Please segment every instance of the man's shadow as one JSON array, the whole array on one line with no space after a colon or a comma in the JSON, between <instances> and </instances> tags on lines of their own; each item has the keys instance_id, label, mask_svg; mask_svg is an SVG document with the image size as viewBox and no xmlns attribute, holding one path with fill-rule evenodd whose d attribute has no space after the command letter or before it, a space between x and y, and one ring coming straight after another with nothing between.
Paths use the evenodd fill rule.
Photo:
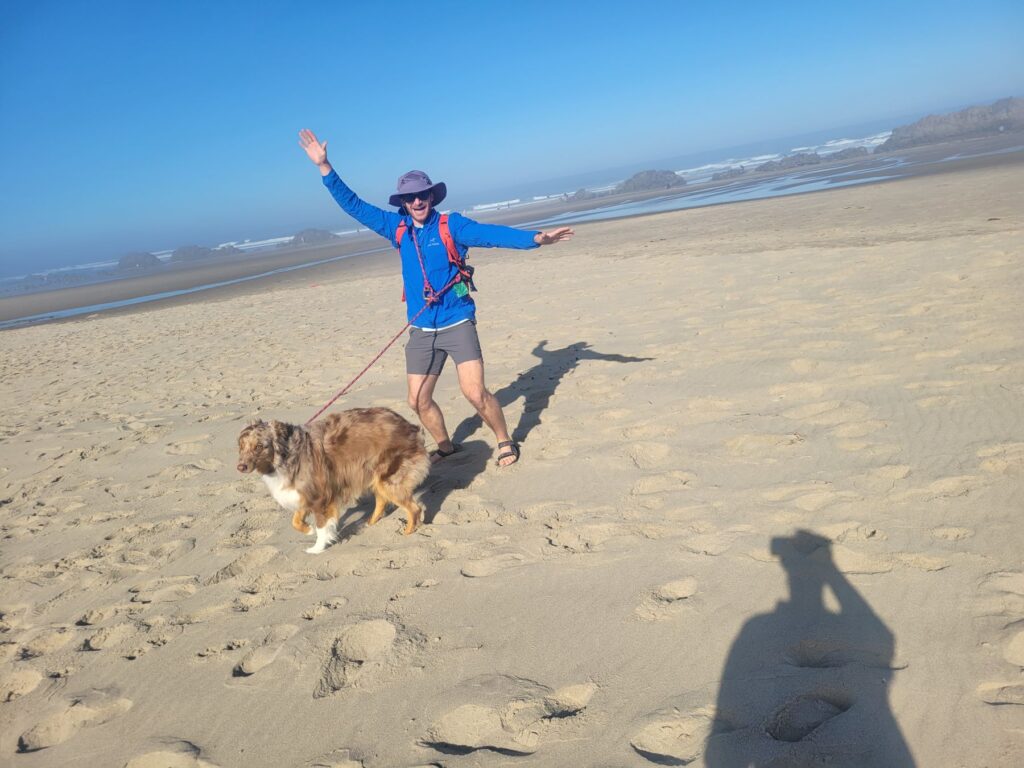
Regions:
<instances>
[{"instance_id":1,"label":"man's shadow","mask_svg":"<svg viewBox=\"0 0 1024 768\"><path fill-rule=\"evenodd\" d=\"M581 360L589 360L622 363L633 363L653 360L649 358L600 353L592 350L588 342L577 342L560 349L547 349L548 340L541 340L531 353L539 359L538 363L522 373L512 382L493 393L501 407L505 408L520 398L524 399L523 412L518 423L510 433L513 440L518 443L525 441L529 433L541 423L541 414L547 408L556 389L566 375L575 369ZM453 442L461 443L476 432L482 425L482 419L478 414L461 421L452 435Z\"/></svg>"},{"instance_id":2,"label":"man's shadow","mask_svg":"<svg viewBox=\"0 0 1024 768\"><path fill-rule=\"evenodd\" d=\"M786 571L790 590L789 600L777 603L774 611L748 620L731 648L722 675L714 725L706 743L705 758L707 768L799 768L822 765L850 768L913 768L915 762L889 707L888 688L898 668L893 666L895 642L892 633L833 563L829 539L801 529L792 536L773 538L771 548ZM840 610L830 611L824 600L827 587Z\"/></svg>"}]
</instances>

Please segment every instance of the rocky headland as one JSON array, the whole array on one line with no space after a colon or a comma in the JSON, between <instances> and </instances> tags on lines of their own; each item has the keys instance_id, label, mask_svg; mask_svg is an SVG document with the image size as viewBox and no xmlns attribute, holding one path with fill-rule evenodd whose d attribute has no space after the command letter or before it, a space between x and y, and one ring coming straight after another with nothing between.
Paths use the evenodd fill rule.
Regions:
<instances>
[{"instance_id":1,"label":"rocky headland","mask_svg":"<svg viewBox=\"0 0 1024 768\"><path fill-rule=\"evenodd\" d=\"M880 146L877 151L889 151L945 141L989 136L1009 132L1024 131L1024 98L1004 98L986 106L973 106L957 112L940 115L929 115L909 125L896 127L887 141Z\"/></svg>"}]
</instances>

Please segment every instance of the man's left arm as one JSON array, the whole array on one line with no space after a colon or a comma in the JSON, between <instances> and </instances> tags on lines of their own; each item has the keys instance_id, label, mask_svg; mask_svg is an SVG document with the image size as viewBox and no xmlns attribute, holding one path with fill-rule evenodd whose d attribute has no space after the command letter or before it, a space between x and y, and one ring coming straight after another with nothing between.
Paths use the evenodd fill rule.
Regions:
<instances>
[{"instance_id":1,"label":"man's left arm","mask_svg":"<svg viewBox=\"0 0 1024 768\"><path fill-rule=\"evenodd\" d=\"M461 245L468 247L495 247L519 249L529 249L569 239L574 234L572 229L568 227L548 231L526 230L501 225L483 224L457 214L452 214L449 218L449 225L454 239Z\"/></svg>"}]
</instances>

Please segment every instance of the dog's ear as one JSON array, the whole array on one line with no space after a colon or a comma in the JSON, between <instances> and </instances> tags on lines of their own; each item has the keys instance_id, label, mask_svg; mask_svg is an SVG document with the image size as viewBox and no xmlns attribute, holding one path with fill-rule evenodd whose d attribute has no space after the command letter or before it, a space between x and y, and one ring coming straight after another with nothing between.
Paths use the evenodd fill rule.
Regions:
<instances>
[{"instance_id":1,"label":"dog's ear","mask_svg":"<svg viewBox=\"0 0 1024 768\"><path fill-rule=\"evenodd\" d=\"M274 464L279 465L290 454L289 446L295 427L289 424L272 419L269 423L272 446L274 453Z\"/></svg>"}]
</instances>

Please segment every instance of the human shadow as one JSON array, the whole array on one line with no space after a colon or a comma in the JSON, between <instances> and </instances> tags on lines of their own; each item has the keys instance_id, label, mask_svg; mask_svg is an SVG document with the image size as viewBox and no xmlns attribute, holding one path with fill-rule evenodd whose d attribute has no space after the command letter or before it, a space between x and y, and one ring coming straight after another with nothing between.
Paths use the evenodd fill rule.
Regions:
<instances>
[{"instance_id":1,"label":"human shadow","mask_svg":"<svg viewBox=\"0 0 1024 768\"><path fill-rule=\"evenodd\" d=\"M707 768L807 768L824 765L847 768L913 768L915 762L889 707L888 688L898 667L893 665L895 642L892 633L833 563L829 539L801 529L791 536L772 539L771 548L786 571L790 591L789 600L777 604L773 612L748 619L731 648L722 675L714 724L704 747ZM824 602L826 586L839 606L838 612L831 611Z\"/></svg>"},{"instance_id":2,"label":"human shadow","mask_svg":"<svg viewBox=\"0 0 1024 768\"><path fill-rule=\"evenodd\" d=\"M514 381L493 393L501 407L505 408L520 398L524 399L523 412L518 423L510 433L513 440L518 443L525 441L529 433L541 423L541 414L549 406L551 398L564 377L576 368L580 361L587 360L622 363L635 363L655 359L595 352L589 343L580 341L559 349L547 349L548 340L541 340L531 352L540 361L519 375ZM482 426L482 419L478 414L461 421L453 433L452 438L455 443L460 443L473 434Z\"/></svg>"}]
</instances>

